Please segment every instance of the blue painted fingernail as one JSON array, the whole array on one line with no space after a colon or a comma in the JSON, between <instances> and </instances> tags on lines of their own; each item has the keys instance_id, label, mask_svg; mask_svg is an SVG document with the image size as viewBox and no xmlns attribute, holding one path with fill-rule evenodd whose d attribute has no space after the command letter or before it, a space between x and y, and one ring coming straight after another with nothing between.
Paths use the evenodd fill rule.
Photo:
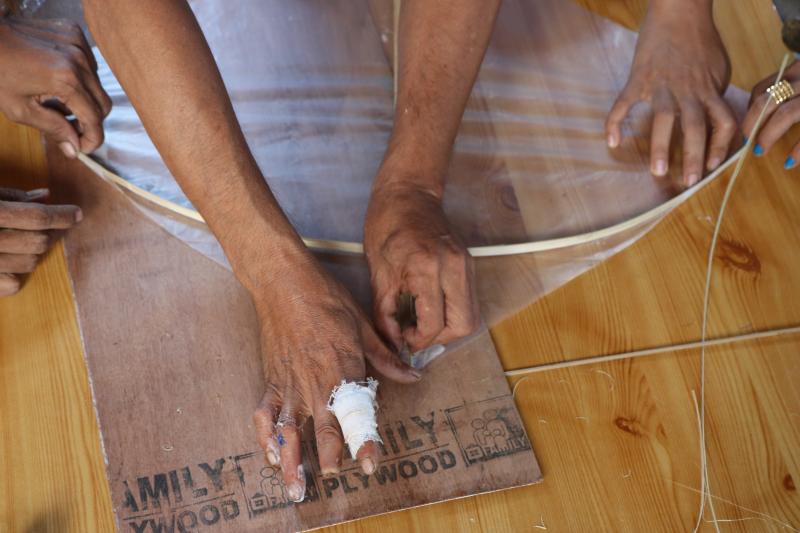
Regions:
<instances>
[{"instance_id":1,"label":"blue painted fingernail","mask_svg":"<svg viewBox=\"0 0 800 533\"><path fill-rule=\"evenodd\" d=\"M747 144L747 143L749 139L747 136L744 136L743 139L743 144Z\"/></svg>"},{"instance_id":2,"label":"blue painted fingernail","mask_svg":"<svg viewBox=\"0 0 800 533\"><path fill-rule=\"evenodd\" d=\"M760 144L756 144L754 148L753 149L753 153L757 156L759 156L763 154L764 152L763 148Z\"/></svg>"},{"instance_id":3,"label":"blue painted fingernail","mask_svg":"<svg viewBox=\"0 0 800 533\"><path fill-rule=\"evenodd\" d=\"M285 440L282 433L279 433L277 439L280 446L282 446L285 444Z\"/></svg>"},{"instance_id":4,"label":"blue painted fingernail","mask_svg":"<svg viewBox=\"0 0 800 533\"><path fill-rule=\"evenodd\" d=\"M789 156L785 161L784 166L785 169L790 169L795 166L796 162L793 157Z\"/></svg>"}]
</instances>

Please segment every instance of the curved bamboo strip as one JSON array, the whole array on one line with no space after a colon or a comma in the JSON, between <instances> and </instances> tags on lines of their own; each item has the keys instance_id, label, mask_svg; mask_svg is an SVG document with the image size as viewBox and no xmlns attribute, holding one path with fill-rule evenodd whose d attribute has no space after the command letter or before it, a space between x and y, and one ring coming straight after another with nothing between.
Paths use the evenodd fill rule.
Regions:
<instances>
[{"instance_id":1,"label":"curved bamboo strip","mask_svg":"<svg viewBox=\"0 0 800 533\"><path fill-rule=\"evenodd\" d=\"M711 182L742 156L744 149L743 147L697 185L646 212L624 221L607 227L576 235L543 240L518 243L470 247L468 252L474 257L492 257L516 255L560 249L588 243L617 235L635 227L657 220ZM131 183L103 166L87 155L80 153L78 159L103 179L140 198L161 208L188 219L205 224L204 218L195 210L162 198ZM302 237L306 246L315 250L339 253L363 254L363 243Z\"/></svg>"}]
</instances>

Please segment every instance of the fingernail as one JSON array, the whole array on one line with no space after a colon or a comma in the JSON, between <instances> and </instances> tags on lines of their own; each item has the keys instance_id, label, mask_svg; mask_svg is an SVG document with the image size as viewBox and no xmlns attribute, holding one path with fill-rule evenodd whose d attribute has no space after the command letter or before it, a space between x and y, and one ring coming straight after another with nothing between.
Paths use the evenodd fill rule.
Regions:
<instances>
[{"instance_id":1,"label":"fingernail","mask_svg":"<svg viewBox=\"0 0 800 533\"><path fill-rule=\"evenodd\" d=\"M718 158L714 158L709 161L708 166L708 170L712 170L718 167L721 162L722 161Z\"/></svg>"},{"instance_id":2,"label":"fingernail","mask_svg":"<svg viewBox=\"0 0 800 533\"><path fill-rule=\"evenodd\" d=\"M747 136L744 136L743 139L743 144L747 144L747 143L749 139Z\"/></svg>"},{"instance_id":3,"label":"fingernail","mask_svg":"<svg viewBox=\"0 0 800 533\"><path fill-rule=\"evenodd\" d=\"M83 220L83 214L81 209L78 209L75 213L74 219L76 223L77 223Z\"/></svg>"},{"instance_id":4,"label":"fingernail","mask_svg":"<svg viewBox=\"0 0 800 533\"><path fill-rule=\"evenodd\" d=\"M325 476L335 475L339 473L339 469L335 467L326 467L322 469L322 475Z\"/></svg>"},{"instance_id":5,"label":"fingernail","mask_svg":"<svg viewBox=\"0 0 800 533\"><path fill-rule=\"evenodd\" d=\"M288 488L288 495L292 502L299 502L303 501L305 494L305 478L303 465L301 463L297 468L297 473L298 481L292 482Z\"/></svg>"},{"instance_id":6,"label":"fingernail","mask_svg":"<svg viewBox=\"0 0 800 533\"><path fill-rule=\"evenodd\" d=\"M41 188L32 190L26 192L26 196L30 199L42 198L49 194L49 190L46 188Z\"/></svg>"},{"instance_id":7,"label":"fingernail","mask_svg":"<svg viewBox=\"0 0 800 533\"><path fill-rule=\"evenodd\" d=\"M667 170L667 165L665 160L657 160L655 164L654 174L657 176L663 176L666 174Z\"/></svg>"},{"instance_id":8,"label":"fingernail","mask_svg":"<svg viewBox=\"0 0 800 533\"><path fill-rule=\"evenodd\" d=\"M786 169L790 169L794 167L796 163L796 162L792 156L790 156L785 160L784 167Z\"/></svg>"},{"instance_id":9,"label":"fingernail","mask_svg":"<svg viewBox=\"0 0 800 533\"><path fill-rule=\"evenodd\" d=\"M77 157L77 152L73 145L69 142L66 141L59 144L59 146L63 153L69 158L73 159Z\"/></svg>"},{"instance_id":10,"label":"fingernail","mask_svg":"<svg viewBox=\"0 0 800 533\"><path fill-rule=\"evenodd\" d=\"M609 134L607 138L607 143L609 148L616 148L618 144L618 142L615 135L613 134Z\"/></svg>"},{"instance_id":11,"label":"fingernail","mask_svg":"<svg viewBox=\"0 0 800 533\"><path fill-rule=\"evenodd\" d=\"M692 186L697 183L699 179L697 174L690 174L686 179L687 186L691 187Z\"/></svg>"},{"instance_id":12,"label":"fingernail","mask_svg":"<svg viewBox=\"0 0 800 533\"><path fill-rule=\"evenodd\" d=\"M280 466L280 452L277 444L274 439L270 438L267 442L267 447L268 447L266 455L268 462L273 466Z\"/></svg>"},{"instance_id":13,"label":"fingernail","mask_svg":"<svg viewBox=\"0 0 800 533\"><path fill-rule=\"evenodd\" d=\"M422 374L419 370L411 368L409 371L409 372L416 380L420 380L422 376Z\"/></svg>"},{"instance_id":14,"label":"fingernail","mask_svg":"<svg viewBox=\"0 0 800 533\"><path fill-rule=\"evenodd\" d=\"M760 144L756 144L753 149L753 153L757 156L759 156L763 154L764 152L763 148Z\"/></svg>"},{"instance_id":15,"label":"fingernail","mask_svg":"<svg viewBox=\"0 0 800 533\"><path fill-rule=\"evenodd\" d=\"M299 482L294 482L288 486L288 495L290 500L294 502L302 502L304 498L305 493L304 489Z\"/></svg>"},{"instance_id":16,"label":"fingernail","mask_svg":"<svg viewBox=\"0 0 800 533\"><path fill-rule=\"evenodd\" d=\"M375 470L375 465L370 457L365 457L360 461L360 465L364 473L368 475L373 473Z\"/></svg>"}]
</instances>

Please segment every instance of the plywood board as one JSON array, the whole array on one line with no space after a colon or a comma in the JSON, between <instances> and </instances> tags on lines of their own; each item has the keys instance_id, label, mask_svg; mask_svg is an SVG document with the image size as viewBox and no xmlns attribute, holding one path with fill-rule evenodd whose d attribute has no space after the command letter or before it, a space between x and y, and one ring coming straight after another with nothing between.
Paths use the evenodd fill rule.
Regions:
<instances>
[{"instance_id":1,"label":"plywood board","mask_svg":"<svg viewBox=\"0 0 800 533\"><path fill-rule=\"evenodd\" d=\"M59 200L81 204L86 219L66 237L65 245L103 445L114 510L122 531L159 531L159 526L217 531L284 530L308 529L399 509L536 482L542 477L490 338L486 331L430 365L421 383L404 387L383 383L379 390L379 428L385 442L383 462L375 474L366 477L347 459L339 476L321 478L312 440L305 440L308 495L302 504L289 504L279 473L268 465L255 440L250 417L264 389L255 312L249 297L230 272L186 246L139 213L123 195L76 162L68 162L51 151L49 158L53 186Z\"/></svg>"}]
</instances>

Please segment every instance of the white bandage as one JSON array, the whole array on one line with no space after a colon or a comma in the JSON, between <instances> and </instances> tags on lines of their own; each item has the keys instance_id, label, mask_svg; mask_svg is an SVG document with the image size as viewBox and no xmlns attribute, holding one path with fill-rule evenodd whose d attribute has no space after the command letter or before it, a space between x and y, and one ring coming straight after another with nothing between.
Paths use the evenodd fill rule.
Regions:
<instances>
[{"instance_id":1,"label":"white bandage","mask_svg":"<svg viewBox=\"0 0 800 533\"><path fill-rule=\"evenodd\" d=\"M370 441L383 443L377 431L376 410L376 391L378 383L374 378L368 378L366 384L344 381L333 390L327 408L334 413L341 427L344 439L348 446L352 458L355 459L358 451L365 442Z\"/></svg>"}]
</instances>

